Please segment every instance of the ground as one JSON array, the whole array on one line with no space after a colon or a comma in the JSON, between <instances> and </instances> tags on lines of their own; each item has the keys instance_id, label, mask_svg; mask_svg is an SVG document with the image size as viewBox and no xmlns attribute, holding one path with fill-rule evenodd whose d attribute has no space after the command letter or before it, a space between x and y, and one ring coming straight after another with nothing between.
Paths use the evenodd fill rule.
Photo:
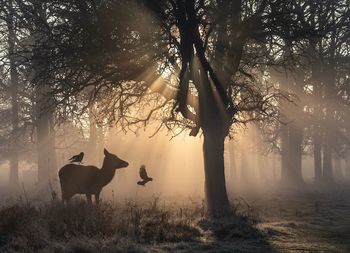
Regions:
<instances>
[{"instance_id":1,"label":"ground","mask_svg":"<svg viewBox=\"0 0 350 253\"><path fill-rule=\"evenodd\" d=\"M267 234L268 242L279 252L350 252L350 199L348 194L308 194L296 196L273 196L265 198L256 199L253 206L259 211L262 221L257 227Z\"/></svg>"},{"instance_id":2,"label":"ground","mask_svg":"<svg viewBox=\"0 0 350 253\"><path fill-rule=\"evenodd\" d=\"M90 207L82 200L76 200L67 207L56 201L34 205L27 199L15 202L3 202L0 211L0 252L147 252L255 252L350 252L350 195L343 191L337 191L330 194L313 192L290 194L279 192L271 194L245 194L233 200L234 206L233 211L230 215L214 221L207 217L202 200L166 201L156 198L141 202L127 200L115 203L105 201L100 208Z\"/></svg>"}]
</instances>

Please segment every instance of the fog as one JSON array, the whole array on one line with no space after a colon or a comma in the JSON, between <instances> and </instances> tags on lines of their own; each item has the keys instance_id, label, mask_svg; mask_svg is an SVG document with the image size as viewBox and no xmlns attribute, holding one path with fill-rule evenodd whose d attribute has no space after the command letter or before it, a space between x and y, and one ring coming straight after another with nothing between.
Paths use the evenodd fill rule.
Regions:
<instances>
[{"instance_id":1,"label":"fog","mask_svg":"<svg viewBox=\"0 0 350 253\"><path fill-rule=\"evenodd\" d=\"M82 151L86 153L82 165L94 165L101 169L103 158L103 147L129 163L127 168L118 169L114 178L102 191L102 199L117 201L128 199L142 200L157 197L170 200L175 199L179 200L198 199L204 199L204 189L203 136L189 137L187 131L175 136L171 132L161 131L157 135L152 136L156 128L149 127L134 133L124 133L112 128L106 127L102 130L103 138L91 148L88 135L82 134L88 130L83 131L78 128L68 127L62 130L65 134L57 138L57 168L53 168L55 175L49 185L39 186L37 178L38 174L35 156L31 158L31 152L22 156L27 160L22 160L19 165L19 178L21 187L17 192L18 196L25 193L35 199L50 200L49 192L53 190L60 195L60 188L57 175L58 170L64 165L69 163L68 158ZM233 139L226 138L224 155L225 165L226 187L230 198L234 199L245 193L261 194L272 193L278 189L286 189L281 177L281 154L266 141L259 141L257 146L257 137L260 131L253 125L247 125L235 131ZM315 177L314 168L314 163L312 155L305 153L302 160L302 178L306 184L313 185ZM333 160L335 182L347 183L349 179L345 158L338 161ZM1 167L0 186L3 190L3 196L8 195L9 167L9 162L2 162ZM148 175L154 179L144 187L136 184L140 179L139 172L140 165L145 165ZM295 187L287 190L297 190Z\"/></svg>"}]
</instances>

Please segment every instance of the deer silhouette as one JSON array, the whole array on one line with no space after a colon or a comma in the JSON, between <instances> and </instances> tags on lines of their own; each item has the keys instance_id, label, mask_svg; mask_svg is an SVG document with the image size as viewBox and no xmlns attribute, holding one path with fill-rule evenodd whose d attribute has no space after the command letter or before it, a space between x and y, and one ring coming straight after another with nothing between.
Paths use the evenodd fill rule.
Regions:
<instances>
[{"instance_id":1,"label":"deer silhouette","mask_svg":"<svg viewBox=\"0 0 350 253\"><path fill-rule=\"evenodd\" d=\"M103 187L109 183L113 178L115 174L116 169L127 167L129 165L128 162L122 160L115 155L110 153L104 148L104 156L103 164L101 169L99 169L95 166L87 166L75 164L68 164L62 167L59 171L59 177L61 186L62 196L62 202L68 203L71 198L76 194L85 194L87 198L88 203L92 204L91 196L94 195L96 204L99 205L99 197Z\"/></svg>"}]
</instances>

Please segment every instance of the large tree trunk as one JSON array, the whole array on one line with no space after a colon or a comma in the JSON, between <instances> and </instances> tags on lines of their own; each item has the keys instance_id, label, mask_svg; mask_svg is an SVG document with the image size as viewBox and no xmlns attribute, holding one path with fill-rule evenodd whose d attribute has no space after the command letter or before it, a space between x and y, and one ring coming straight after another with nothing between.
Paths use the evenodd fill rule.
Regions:
<instances>
[{"instance_id":1,"label":"large tree trunk","mask_svg":"<svg viewBox=\"0 0 350 253\"><path fill-rule=\"evenodd\" d=\"M15 51L15 43L16 37L14 24L13 19L13 11L12 0L9 0L9 11L10 13L8 23L8 49L10 64L10 78L11 86L10 84L11 98L11 119L12 129L10 143L10 169L9 186L14 188L18 188L19 183L18 162L19 164L18 151L19 147L18 142L19 115L18 108L18 76L16 60Z\"/></svg>"},{"instance_id":2,"label":"large tree trunk","mask_svg":"<svg viewBox=\"0 0 350 253\"><path fill-rule=\"evenodd\" d=\"M231 125L234 112L233 104L230 103L231 98L227 93L227 84L231 81L232 73L223 77L217 69L213 69L206 56L206 50L201 40L201 36L196 13L195 1L176 1L179 12L177 17L181 46L179 52L181 55L180 90L177 97L178 105L178 109L186 119L187 117L197 125L190 134L193 135L197 134L200 127L204 134L204 141L203 148L205 168L205 191L208 210L214 216L229 208L229 204L225 182L224 159L224 141ZM194 119L191 119L186 102L187 98L189 84L189 80L193 81L198 93L198 107ZM238 68L244 42L238 43L237 37L231 40L240 44L234 48L230 48L230 53L235 54L235 61L226 63L233 68ZM233 6L232 19L239 20L240 8ZM186 77L185 73L189 74L190 78Z\"/></svg>"},{"instance_id":3,"label":"large tree trunk","mask_svg":"<svg viewBox=\"0 0 350 253\"><path fill-rule=\"evenodd\" d=\"M224 144L225 136L220 135L215 132L204 132L204 139L203 150L204 158L205 180L205 194L209 212L216 215L228 210L229 204L226 188L224 166Z\"/></svg>"}]
</instances>

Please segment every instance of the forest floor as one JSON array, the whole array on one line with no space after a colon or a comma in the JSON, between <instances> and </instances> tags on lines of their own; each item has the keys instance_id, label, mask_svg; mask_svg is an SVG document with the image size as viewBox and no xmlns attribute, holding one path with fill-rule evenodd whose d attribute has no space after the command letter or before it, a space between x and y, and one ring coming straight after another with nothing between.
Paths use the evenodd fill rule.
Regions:
<instances>
[{"instance_id":1,"label":"forest floor","mask_svg":"<svg viewBox=\"0 0 350 253\"><path fill-rule=\"evenodd\" d=\"M164 201L156 198L141 202L127 200L117 203L105 202L98 208L88 206L84 201L77 199L67 207L56 201L38 204L34 204L27 200L11 201L1 201L0 206L0 252L75 252L79 253L102 252L158 253L169 252L209 252L213 253L246 252L340 252L350 252L350 194L338 191L332 194L312 193L286 194L280 193L259 195L253 194L244 194L234 200L234 212L230 215L214 221L208 218L201 200Z\"/></svg>"},{"instance_id":2,"label":"forest floor","mask_svg":"<svg viewBox=\"0 0 350 253\"><path fill-rule=\"evenodd\" d=\"M253 206L258 212L261 218L261 222L257 225L258 229L266 235L267 240L274 249L278 252L345 252L350 252L350 194L338 193L329 194L302 194L298 196L294 195L281 195L277 194L263 198L255 198L253 197L249 199Z\"/></svg>"}]
</instances>

